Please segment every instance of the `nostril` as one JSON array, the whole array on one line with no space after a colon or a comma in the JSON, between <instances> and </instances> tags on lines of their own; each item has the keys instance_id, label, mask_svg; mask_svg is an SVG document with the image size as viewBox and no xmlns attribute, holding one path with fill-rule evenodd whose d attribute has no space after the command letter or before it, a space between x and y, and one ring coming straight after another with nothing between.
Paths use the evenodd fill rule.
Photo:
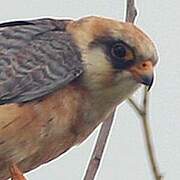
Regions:
<instances>
[{"instance_id":1,"label":"nostril","mask_svg":"<svg viewBox=\"0 0 180 180\"><path fill-rule=\"evenodd\" d=\"M145 62L141 64L140 67L140 68L145 70L148 69L148 64Z\"/></svg>"},{"instance_id":2,"label":"nostril","mask_svg":"<svg viewBox=\"0 0 180 180\"><path fill-rule=\"evenodd\" d=\"M143 69L147 69L148 68L148 64L146 63L142 63L142 67Z\"/></svg>"},{"instance_id":3,"label":"nostril","mask_svg":"<svg viewBox=\"0 0 180 180\"><path fill-rule=\"evenodd\" d=\"M147 67L147 64L145 63L143 63L142 66L142 67L146 68L144 67Z\"/></svg>"},{"instance_id":4,"label":"nostril","mask_svg":"<svg viewBox=\"0 0 180 180\"><path fill-rule=\"evenodd\" d=\"M146 62L142 62L140 65L140 68L143 70L148 70L152 69L152 63L148 61L144 61Z\"/></svg>"},{"instance_id":5,"label":"nostril","mask_svg":"<svg viewBox=\"0 0 180 180\"><path fill-rule=\"evenodd\" d=\"M140 68L144 70L151 70L153 67L153 65L151 61L149 60L147 60L145 61L140 64Z\"/></svg>"}]
</instances>

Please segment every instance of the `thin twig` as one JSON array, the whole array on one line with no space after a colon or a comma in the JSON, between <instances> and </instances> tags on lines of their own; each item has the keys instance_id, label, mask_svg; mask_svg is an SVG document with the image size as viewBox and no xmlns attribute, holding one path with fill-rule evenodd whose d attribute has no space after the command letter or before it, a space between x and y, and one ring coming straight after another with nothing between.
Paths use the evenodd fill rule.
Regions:
<instances>
[{"instance_id":1,"label":"thin twig","mask_svg":"<svg viewBox=\"0 0 180 180\"><path fill-rule=\"evenodd\" d=\"M146 87L144 88L143 103L143 110L141 110L135 102L130 98L129 97L129 102L141 118L142 120L143 131L145 139L145 142L150 163L155 180L162 180L163 178L159 170L158 164L156 160L155 155L154 147L153 145L151 132L148 117L148 113L149 97L149 93L147 91Z\"/></svg>"},{"instance_id":2,"label":"thin twig","mask_svg":"<svg viewBox=\"0 0 180 180\"><path fill-rule=\"evenodd\" d=\"M143 112L138 106L135 101L131 98L128 99L128 100L131 105L133 106L135 111L141 116L143 113Z\"/></svg>"},{"instance_id":3,"label":"thin twig","mask_svg":"<svg viewBox=\"0 0 180 180\"><path fill-rule=\"evenodd\" d=\"M126 22L129 22L134 23L135 19L137 15L137 10L135 6L135 1L133 0L127 0L126 15Z\"/></svg>"},{"instance_id":4,"label":"thin twig","mask_svg":"<svg viewBox=\"0 0 180 180\"><path fill-rule=\"evenodd\" d=\"M96 143L95 148L92 155L85 175L84 180L94 180L96 174L100 164L100 162L102 158L103 153L107 140L112 124L114 116L115 110L113 110L109 117L102 125L98 138ZM127 0L126 17L126 21L129 22L133 23L137 14L137 12L134 4L134 0Z\"/></svg>"},{"instance_id":5,"label":"thin twig","mask_svg":"<svg viewBox=\"0 0 180 180\"><path fill-rule=\"evenodd\" d=\"M115 110L111 113L111 114L109 118L103 123L101 128L99 134L94 150L90 160L88 168L85 175L84 180L92 180L94 179L98 169L102 156L109 134L109 130L110 131L113 121L114 114Z\"/></svg>"}]
</instances>

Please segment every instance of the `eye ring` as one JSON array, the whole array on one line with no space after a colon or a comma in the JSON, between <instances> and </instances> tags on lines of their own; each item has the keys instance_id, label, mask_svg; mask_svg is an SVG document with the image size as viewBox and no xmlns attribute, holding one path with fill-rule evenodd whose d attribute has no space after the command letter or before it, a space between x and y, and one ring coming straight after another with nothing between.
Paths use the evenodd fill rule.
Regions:
<instances>
[{"instance_id":1,"label":"eye ring","mask_svg":"<svg viewBox=\"0 0 180 180\"><path fill-rule=\"evenodd\" d=\"M111 49L111 53L113 57L118 58L122 58L126 57L127 53L127 49L124 44L120 43L117 43L113 45Z\"/></svg>"}]
</instances>

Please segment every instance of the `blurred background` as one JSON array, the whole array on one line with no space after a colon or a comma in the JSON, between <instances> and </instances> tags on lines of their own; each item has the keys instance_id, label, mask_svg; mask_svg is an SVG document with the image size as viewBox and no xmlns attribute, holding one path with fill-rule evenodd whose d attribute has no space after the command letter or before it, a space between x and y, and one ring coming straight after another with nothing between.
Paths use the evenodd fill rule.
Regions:
<instances>
[{"instance_id":1,"label":"blurred background","mask_svg":"<svg viewBox=\"0 0 180 180\"><path fill-rule=\"evenodd\" d=\"M137 5L139 12L137 23L139 27L149 34L149 35L155 42L159 50L160 58L160 62L156 70L156 82L151 92L150 109L150 122L153 134L153 139L161 171L165 177L165 180L180 180L180 100L180 19L180 0L165 0L161 1L153 0L137 0ZM117 112L104 157L97 175L96 180L107 180L111 179L118 180L128 180L132 179L143 180L151 180L152 176L147 159L143 138L141 124L140 120L136 115L129 105L125 102L119 106ZM95 15L106 16L120 20L123 20L125 7L125 0L78 0L74 1L70 0L31 0L27 1L21 0L7 0L1 2L0 11L0 21L16 19L29 19L37 17L46 16L65 17L78 18L82 16ZM29 180L57 180L61 179L68 180L80 180L83 176L97 135L98 129L82 144L73 148L61 157L26 174ZM139 97L140 92L135 96Z\"/></svg>"}]
</instances>

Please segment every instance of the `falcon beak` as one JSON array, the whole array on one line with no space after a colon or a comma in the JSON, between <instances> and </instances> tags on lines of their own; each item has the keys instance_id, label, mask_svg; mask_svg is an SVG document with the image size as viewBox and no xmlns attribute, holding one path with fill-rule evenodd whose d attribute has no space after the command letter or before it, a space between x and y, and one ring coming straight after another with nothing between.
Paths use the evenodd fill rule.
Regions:
<instances>
[{"instance_id":1,"label":"falcon beak","mask_svg":"<svg viewBox=\"0 0 180 180\"><path fill-rule=\"evenodd\" d=\"M154 74L153 73L151 74L142 76L141 79L141 83L147 86L149 87L147 88L148 90L148 92L151 88L153 84L154 78Z\"/></svg>"},{"instance_id":2,"label":"falcon beak","mask_svg":"<svg viewBox=\"0 0 180 180\"><path fill-rule=\"evenodd\" d=\"M148 86L148 91L150 90L153 84L154 79L153 66L152 61L150 60L145 60L143 61L132 67L131 67L129 71L131 72L135 80L139 83L141 83L147 86Z\"/></svg>"}]
</instances>

